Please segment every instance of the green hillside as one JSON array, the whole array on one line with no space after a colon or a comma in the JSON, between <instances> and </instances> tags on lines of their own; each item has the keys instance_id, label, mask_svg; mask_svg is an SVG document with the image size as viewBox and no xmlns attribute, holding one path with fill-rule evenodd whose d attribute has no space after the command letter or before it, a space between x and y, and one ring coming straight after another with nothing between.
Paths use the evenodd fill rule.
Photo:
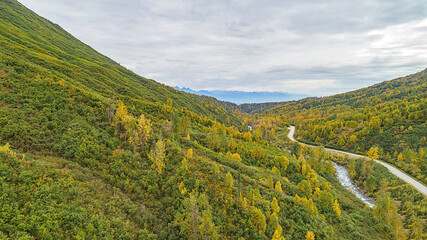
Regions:
<instances>
[{"instance_id":1,"label":"green hillside","mask_svg":"<svg viewBox=\"0 0 427 240\"><path fill-rule=\"evenodd\" d=\"M346 150L358 153L366 154L372 147L376 149L380 158L397 166L427 185L427 143L426 139L427 133L427 69L419 73L377 84L370 87L346 93L322 98L309 98L294 102L285 103L279 106L268 109L264 113L268 115L279 115L285 118L290 122L298 126L297 134L300 139L309 142Z\"/></svg>"},{"instance_id":2,"label":"green hillside","mask_svg":"<svg viewBox=\"0 0 427 240\"><path fill-rule=\"evenodd\" d=\"M404 235L421 237L426 228L412 223L425 219L425 199L405 185L399 187L413 197L410 206L405 207L408 220L402 219L400 205L384 194L377 210L371 209L340 185L336 179L330 156L320 149L312 150L290 145L285 139L286 122L259 118L253 132L248 131L241 114L234 105L177 91L172 88L135 74L77 40L58 26L38 16L14 0L0 0L0 239L284 239L304 239L314 235L316 239L396 239Z\"/></svg>"},{"instance_id":3,"label":"green hillside","mask_svg":"<svg viewBox=\"0 0 427 240\"><path fill-rule=\"evenodd\" d=\"M299 141L319 146L323 146L357 153L386 161L393 164L422 182L427 183L427 159L425 153L427 149L426 141L427 131L427 81L426 70L418 73L377 84L367 88L323 98L308 98L297 101L276 103L256 104L249 104L241 106L242 110L252 114L246 116L245 123L252 125L259 125L259 119L269 119L269 121L282 121L295 125L297 130L296 134ZM365 161L346 158L339 158L334 160L346 166L349 170L350 176L359 187L363 189L365 193L379 201L385 192L391 193L392 198L400 202L399 209L400 213L418 212L418 217L425 220L413 224L410 216L405 216L405 222L408 226L421 224L426 232L426 225L427 199L418 193L403 190L403 186L407 186L380 165ZM418 198L417 210L406 208L414 205Z\"/></svg>"},{"instance_id":4,"label":"green hillside","mask_svg":"<svg viewBox=\"0 0 427 240\"><path fill-rule=\"evenodd\" d=\"M124 99L131 105L144 107L148 110L155 111L159 108L158 102L163 103L170 99L176 108L186 108L195 113L205 116L209 116L220 121L229 117L230 123L237 124L238 120L225 112L218 112L218 109L207 107L187 95L172 88L148 79L139 76L128 70L84 44L65 31L61 27L38 16L15 1L1 1L0 17L1 21L0 25L1 33L0 39L1 53L1 67L4 71L0 74L2 77L12 74L23 79L33 78L42 81L62 82L67 86L105 101L114 97Z\"/></svg>"}]
</instances>

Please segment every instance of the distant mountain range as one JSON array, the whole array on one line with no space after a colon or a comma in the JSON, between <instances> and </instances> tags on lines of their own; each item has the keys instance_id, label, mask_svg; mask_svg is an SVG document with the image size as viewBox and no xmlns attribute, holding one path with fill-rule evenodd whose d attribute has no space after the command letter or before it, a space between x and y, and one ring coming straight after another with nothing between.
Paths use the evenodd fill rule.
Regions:
<instances>
[{"instance_id":1,"label":"distant mountain range","mask_svg":"<svg viewBox=\"0 0 427 240\"><path fill-rule=\"evenodd\" d=\"M194 90L189 88L185 88L175 87L175 89L191 93L213 97L223 101L227 101L232 102L237 104L250 103L278 102L296 100L308 97L307 95L290 93L284 92L254 92L236 91L214 90L210 91L206 90Z\"/></svg>"}]
</instances>

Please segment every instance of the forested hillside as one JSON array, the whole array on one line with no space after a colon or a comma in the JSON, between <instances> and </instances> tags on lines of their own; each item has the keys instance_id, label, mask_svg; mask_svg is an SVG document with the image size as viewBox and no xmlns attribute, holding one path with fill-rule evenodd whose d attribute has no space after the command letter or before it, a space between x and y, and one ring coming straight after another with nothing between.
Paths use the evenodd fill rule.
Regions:
<instances>
[{"instance_id":1,"label":"forested hillside","mask_svg":"<svg viewBox=\"0 0 427 240\"><path fill-rule=\"evenodd\" d=\"M413 197L411 205L404 208L385 194L375 211L368 207L343 187L336 179L330 156L320 149L310 150L291 145L285 140L286 121L259 117L250 132L244 120L224 109L238 111L235 106L209 98L202 98L180 92L151 80L138 76L77 40L58 26L38 16L14 0L0 0L0 239L289 239L399 239L403 236L421 238L426 229L422 223L426 213L425 199L406 186L400 186ZM402 208L407 211L402 218Z\"/></svg>"},{"instance_id":2,"label":"forested hillside","mask_svg":"<svg viewBox=\"0 0 427 240\"><path fill-rule=\"evenodd\" d=\"M263 122L271 123L285 121L296 126L299 140L313 145L325 146L353 152L392 163L426 184L427 165L425 136L427 136L427 107L426 94L427 90L426 69L422 72L378 84L371 87L329 97L321 98L308 98L297 101L290 102L244 105L243 109L250 113L244 120L245 124L264 126ZM418 218L406 214L404 222L409 226L423 225L426 229L426 198L417 192L404 190L406 185L381 166L370 161L338 157L333 160L349 168L350 176L359 187L379 202L386 202L384 194L390 194L391 198L400 202L399 209L400 213L418 212ZM418 204L417 210L407 210L408 206L413 206ZM409 236L413 239L417 237Z\"/></svg>"},{"instance_id":3,"label":"forested hillside","mask_svg":"<svg viewBox=\"0 0 427 240\"><path fill-rule=\"evenodd\" d=\"M10 74L23 79L31 78L45 83L62 84L64 88L72 86L75 91L80 91L105 101L114 97L119 97L132 105L144 107L148 111L154 112L161 107L158 103L166 103L169 99L173 107L181 109L186 108L195 113L213 118L221 121L230 117L229 121L236 125L239 121L226 112L218 112L219 109L206 106L193 98L168 86L156 82L152 80L141 77L126 69L110 59L98 53L72 36L57 25L53 24L22 7L15 1L1 1L0 22L1 35L0 40L1 71L0 76L4 78Z\"/></svg>"},{"instance_id":4,"label":"forested hillside","mask_svg":"<svg viewBox=\"0 0 427 240\"><path fill-rule=\"evenodd\" d=\"M427 184L427 144L426 140L427 134L427 69L419 73L380 83L370 87L342 94L321 98L307 98L299 101L286 103L264 111L265 115L280 116L296 126L298 130L297 135L301 140L317 144L351 151L357 153L367 154L372 148L370 153L399 167L417 179Z\"/></svg>"}]
</instances>

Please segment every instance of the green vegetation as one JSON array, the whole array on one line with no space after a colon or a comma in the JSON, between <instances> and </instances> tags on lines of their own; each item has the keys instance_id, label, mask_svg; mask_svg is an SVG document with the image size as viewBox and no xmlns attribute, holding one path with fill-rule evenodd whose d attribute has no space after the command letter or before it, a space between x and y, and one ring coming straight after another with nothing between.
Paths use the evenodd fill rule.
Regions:
<instances>
[{"instance_id":1,"label":"green vegetation","mask_svg":"<svg viewBox=\"0 0 427 240\"><path fill-rule=\"evenodd\" d=\"M38 16L13 0L0 1L0 173L0 238L9 239L281 239L390 239L404 236L424 236L425 203L418 199L414 199L410 219L403 221L396 221L396 213L404 208L393 208L389 195L379 195L382 208L375 211L369 208L336 181L330 156L289 144L284 138L286 122L281 118L242 114L235 105L180 92L151 80L136 75L77 40L56 25ZM254 130L250 132L246 125L250 123ZM410 223L414 230L405 230ZM385 217L389 211L394 218Z\"/></svg>"},{"instance_id":2,"label":"green vegetation","mask_svg":"<svg viewBox=\"0 0 427 240\"><path fill-rule=\"evenodd\" d=\"M299 101L283 103L264 111L262 115L277 116L297 126L297 137L306 142L330 147L367 155L371 148L377 148L379 158L395 165L410 174L415 178L427 184L427 144L426 140L427 132L427 69L422 72L393 80L380 83L370 87L342 94L321 98L307 98ZM256 104L252 108L256 110ZM261 111L264 105L260 105Z\"/></svg>"},{"instance_id":3,"label":"green vegetation","mask_svg":"<svg viewBox=\"0 0 427 240\"><path fill-rule=\"evenodd\" d=\"M399 239L404 239L405 231L410 239L422 239L422 234L426 227L423 223L427 217L427 198L404 182L400 179L393 175L384 167L371 161L360 159L354 160L347 157L338 156L333 158L335 161L346 166L349 171L351 177L363 190L366 194L376 199L377 206L374 211L374 215L381 221L385 223L390 228L395 230ZM400 217L399 214L404 215L404 218ZM421 224L412 224L415 222ZM406 228L408 230L402 230Z\"/></svg>"},{"instance_id":4,"label":"green vegetation","mask_svg":"<svg viewBox=\"0 0 427 240\"><path fill-rule=\"evenodd\" d=\"M249 112L244 122L249 125L258 125L263 121L271 123L278 122L290 123L296 126L298 139L303 142L318 146L325 146L333 148L362 154L371 158L380 159L392 163L422 182L427 183L427 159L425 154L427 150L425 138L427 134L427 100L426 96L427 88L426 77L427 69L419 73L375 85L371 87L351 92L324 98L309 98L298 101L266 104L250 104L241 107ZM425 196L392 175L383 166L362 160L353 160L330 157L328 159L347 165L354 181L369 195L375 198L379 204L385 204L388 208L376 216L383 222L387 224L389 228L394 228L399 239L406 237L415 239L425 237L427 204ZM298 143L290 147L286 142L286 131L278 130L283 140L276 143L291 149L297 154L302 151ZM309 191L307 184L298 184L301 190ZM394 216L394 220L383 219L384 214ZM413 226L420 226L413 230ZM391 205L396 207L388 209Z\"/></svg>"}]
</instances>

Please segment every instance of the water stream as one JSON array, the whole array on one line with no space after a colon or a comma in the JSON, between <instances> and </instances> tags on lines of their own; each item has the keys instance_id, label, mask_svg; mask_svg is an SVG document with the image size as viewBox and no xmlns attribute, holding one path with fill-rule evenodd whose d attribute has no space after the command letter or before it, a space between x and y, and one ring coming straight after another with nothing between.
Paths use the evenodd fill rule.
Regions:
<instances>
[{"instance_id":1,"label":"water stream","mask_svg":"<svg viewBox=\"0 0 427 240\"><path fill-rule=\"evenodd\" d=\"M338 180L343 186L352 192L360 199L366 204L372 208L375 204L375 200L371 198L366 196L362 190L356 185L354 183L351 179L347 170L345 167L340 165L333 162L333 164L336 170Z\"/></svg>"}]
</instances>

